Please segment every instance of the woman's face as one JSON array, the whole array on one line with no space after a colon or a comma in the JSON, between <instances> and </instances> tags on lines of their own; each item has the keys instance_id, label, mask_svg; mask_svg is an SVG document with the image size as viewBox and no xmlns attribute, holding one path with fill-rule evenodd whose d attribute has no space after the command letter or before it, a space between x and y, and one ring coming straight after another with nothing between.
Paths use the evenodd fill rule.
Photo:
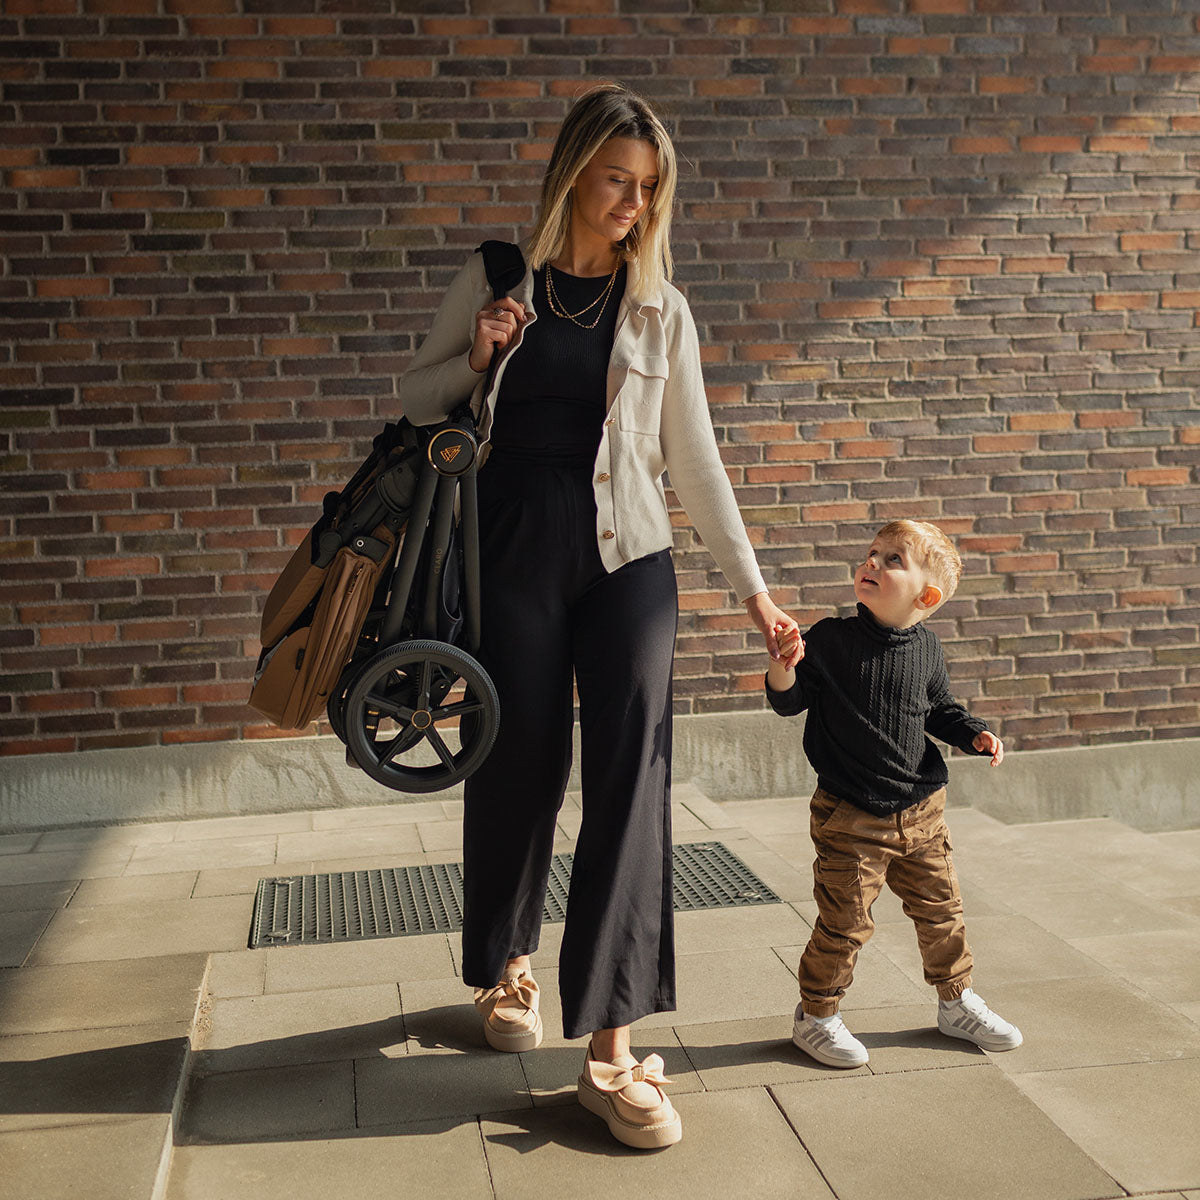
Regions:
<instances>
[{"instance_id":1,"label":"woman's face","mask_svg":"<svg viewBox=\"0 0 1200 1200\"><path fill-rule=\"evenodd\" d=\"M583 169L572 188L572 232L585 232L612 244L621 241L647 210L658 182L658 164L655 149L649 142L630 138L613 138L604 144Z\"/></svg>"}]
</instances>

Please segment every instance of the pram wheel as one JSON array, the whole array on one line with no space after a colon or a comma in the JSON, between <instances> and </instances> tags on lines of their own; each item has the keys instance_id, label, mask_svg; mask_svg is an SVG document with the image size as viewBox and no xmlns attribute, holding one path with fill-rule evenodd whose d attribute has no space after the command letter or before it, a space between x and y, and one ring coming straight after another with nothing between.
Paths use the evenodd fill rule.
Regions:
<instances>
[{"instance_id":1,"label":"pram wheel","mask_svg":"<svg viewBox=\"0 0 1200 1200\"><path fill-rule=\"evenodd\" d=\"M497 735L500 702L490 677L470 654L451 644L433 640L413 640L390 646L360 666L349 684L340 713L347 746L358 765L375 780L397 790L419 793L441 790L469 776L484 761Z\"/></svg>"}]
</instances>

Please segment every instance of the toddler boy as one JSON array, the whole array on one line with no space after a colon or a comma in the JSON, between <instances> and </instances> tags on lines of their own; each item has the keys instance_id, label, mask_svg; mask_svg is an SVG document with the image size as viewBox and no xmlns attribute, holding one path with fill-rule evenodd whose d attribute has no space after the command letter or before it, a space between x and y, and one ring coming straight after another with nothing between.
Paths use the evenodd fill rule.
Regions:
<instances>
[{"instance_id":1,"label":"toddler boy","mask_svg":"<svg viewBox=\"0 0 1200 1200\"><path fill-rule=\"evenodd\" d=\"M851 1068L867 1063L867 1048L849 1032L837 1012L850 981L858 952L874 931L871 909L885 882L899 896L916 929L926 980L939 991L938 1029L995 1052L1021 1045L1021 1031L992 1012L970 988L973 959L966 940L961 900L944 816L948 775L943 756L926 734L1001 763L1004 743L951 696L940 640L922 623L954 594L963 568L957 550L939 528L921 521L899 520L880 528L854 575L857 615L820 621L804 635L803 656L794 668L785 665L797 652L799 636L793 631L766 673L766 694L775 711L787 717L808 709L803 746L819 780L811 805L811 835L816 850L814 894L819 915L798 967L801 1001L794 1017L793 1042L825 1065Z\"/></svg>"}]
</instances>

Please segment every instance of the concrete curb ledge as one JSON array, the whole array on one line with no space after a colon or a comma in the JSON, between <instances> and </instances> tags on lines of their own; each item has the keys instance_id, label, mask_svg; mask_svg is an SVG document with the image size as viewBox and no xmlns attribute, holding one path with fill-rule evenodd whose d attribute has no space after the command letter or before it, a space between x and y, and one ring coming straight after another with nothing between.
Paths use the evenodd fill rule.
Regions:
<instances>
[{"instance_id":1,"label":"concrete curb ledge","mask_svg":"<svg viewBox=\"0 0 1200 1200\"><path fill-rule=\"evenodd\" d=\"M389 792L345 764L344 748L334 737L328 736L109 750L9 758L0 770L0 832L334 808L461 798L461 787L421 797ZM994 772L983 759L951 758L951 804L969 805L1007 823L1108 816L1148 832L1200 826L1200 738L1014 753ZM674 727L673 772L678 781L690 781L715 801L809 794L815 781L801 750L801 724L764 712L677 717ZM577 767L571 788L579 787Z\"/></svg>"}]
</instances>

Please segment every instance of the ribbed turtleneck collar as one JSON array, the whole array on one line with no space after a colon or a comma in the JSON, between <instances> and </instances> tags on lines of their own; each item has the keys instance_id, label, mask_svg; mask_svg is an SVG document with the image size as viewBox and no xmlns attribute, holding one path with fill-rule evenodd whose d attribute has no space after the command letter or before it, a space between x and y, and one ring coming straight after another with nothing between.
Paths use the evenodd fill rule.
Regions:
<instances>
[{"instance_id":1,"label":"ribbed turtleneck collar","mask_svg":"<svg viewBox=\"0 0 1200 1200\"><path fill-rule=\"evenodd\" d=\"M880 623L866 606L860 602L856 605L858 618L866 633L874 640L884 645L895 646L909 643L919 636L921 627L919 623L903 629L891 627Z\"/></svg>"}]
</instances>

